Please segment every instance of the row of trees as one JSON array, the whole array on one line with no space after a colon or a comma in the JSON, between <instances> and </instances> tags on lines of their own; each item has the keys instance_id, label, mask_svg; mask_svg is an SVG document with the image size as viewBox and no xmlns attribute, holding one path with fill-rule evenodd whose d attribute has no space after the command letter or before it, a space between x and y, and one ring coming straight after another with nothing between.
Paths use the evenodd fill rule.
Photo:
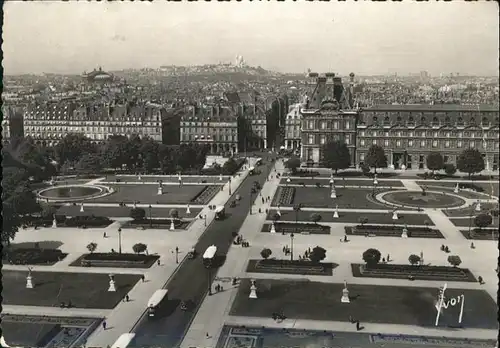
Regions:
<instances>
[{"instance_id":1,"label":"row of trees","mask_svg":"<svg viewBox=\"0 0 500 348\"><path fill-rule=\"evenodd\" d=\"M138 254L142 253L146 253L147 255L147 245L143 243L137 243L133 245L132 249L134 253ZM96 250L98 245L94 242L90 242L86 247L87 249L90 253L94 253Z\"/></svg>"},{"instance_id":2,"label":"row of trees","mask_svg":"<svg viewBox=\"0 0 500 348\"><path fill-rule=\"evenodd\" d=\"M470 179L472 174L479 173L485 169L485 163L482 155L477 149L466 149L458 156L456 168L453 164L445 164L442 154L435 152L430 153L426 159L427 168L432 171L445 170L446 174L451 175L455 174L457 169L468 174ZM348 169L351 165L351 158L349 150L345 143L338 141L333 141L324 145L322 150L323 154L323 162L324 166L334 170L336 175L339 170ZM384 149L380 146L376 145L372 145L366 154L362 169L368 173L372 168L376 174L377 168L388 168L388 161ZM299 158L292 158L285 163L287 167L294 174L301 165Z\"/></svg>"},{"instance_id":3,"label":"row of trees","mask_svg":"<svg viewBox=\"0 0 500 348\"><path fill-rule=\"evenodd\" d=\"M309 260L314 263L319 263L326 258L326 251L323 247L315 246L311 251L308 256ZM263 259L266 260L272 255L272 250L268 248L263 248L260 254Z\"/></svg>"},{"instance_id":4,"label":"row of trees","mask_svg":"<svg viewBox=\"0 0 500 348\"><path fill-rule=\"evenodd\" d=\"M365 250L362 256L363 260L364 260L368 267L377 265L381 259L381 254L379 250L372 248ZM458 267L462 262L458 255L449 255L447 261L454 267ZM421 264L421 257L415 254L411 254L408 259L409 263L413 266Z\"/></svg>"}]
</instances>

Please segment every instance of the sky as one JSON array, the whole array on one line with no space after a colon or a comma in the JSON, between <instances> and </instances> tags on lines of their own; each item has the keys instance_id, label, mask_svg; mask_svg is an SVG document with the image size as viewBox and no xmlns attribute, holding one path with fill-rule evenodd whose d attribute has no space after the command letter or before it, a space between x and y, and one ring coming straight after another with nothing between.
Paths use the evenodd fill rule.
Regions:
<instances>
[{"instance_id":1,"label":"sky","mask_svg":"<svg viewBox=\"0 0 500 348\"><path fill-rule=\"evenodd\" d=\"M308 2L304 0L281 2L252 2L245 0L239 2L186 2L176 3L164 1L146 2L32 2L10 1L4 3L4 24L3 33L4 73L8 75L26 73L80 73L99 67L110 71L131 68L156 68L163 65L200 65L235 61L236 55L241 55L249 65L275 71L301 73L307 70L347 74L352 71L358 75L405 74L426 71L433 75L454 73L480 75L498 75L499 57L499 10L496 1L460 2L416 2L409 0L397 3L347 2Z\"/></svg>"}]
</instances>

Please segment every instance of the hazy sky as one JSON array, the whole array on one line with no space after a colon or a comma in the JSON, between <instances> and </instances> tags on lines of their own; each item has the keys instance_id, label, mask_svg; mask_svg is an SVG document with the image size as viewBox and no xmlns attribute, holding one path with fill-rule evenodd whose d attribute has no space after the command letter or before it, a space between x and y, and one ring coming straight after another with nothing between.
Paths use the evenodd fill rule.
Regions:
<instances>
[{"instance_id":1,"label":"hazy sky","mask_svg":"<svg viewBox=\"0 0 500 348\"><path fill-rule=\"evenodd\" d=\"M239 3L202 2L180 3L157 1L152 3L126 2L71 2L49 1L45 3L13 1L4 3L3 63L6 74L53 72L80 73L101 65L105 71L126 68L158 67L164 65L193 65L234 61L237 54L242 55L249 64L283 72L328 71L346 74L352 71L358 74L410 73L425 70L432 74L458 72L462 74L497 75L499 60L499 18L498 5L494 1L467 3L461 1L418 3L406 0L401 3L339 2L322 3L301 1L293 2L251 2L244 0Z\"/></svg>"}]
</instances>

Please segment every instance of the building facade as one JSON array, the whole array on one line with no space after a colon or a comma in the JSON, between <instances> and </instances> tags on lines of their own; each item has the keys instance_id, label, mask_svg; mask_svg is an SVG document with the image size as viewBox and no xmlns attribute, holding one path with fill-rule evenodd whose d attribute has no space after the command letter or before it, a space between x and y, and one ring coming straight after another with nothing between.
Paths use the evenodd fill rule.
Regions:
<instances>
[{"instance_id":1,"label":"building facade","mask_svg":"<svg viewBox=\"0 0 500 348\"><path fill-rule=\"evenodd\" d=\"M186 108L186 112L182 115L180 123L180 144L193 143L205 144L209 146L211 154L215 154L238 153L238 128L239 124L237 115L231 107L219 105L211 105L207 106L190 106Z\"/></svg>"},{"instance_id":2,"label":"building facade","mask_svg":"<svg viewBox=\"0 0 500 348\"><path fill-rule=\"evenodd\" d=\"M36 143L48 146L52 146L69 133L81 134L96 142L102 142L112 135L123 135L129 137L135 133L141 137L147 136L156 141L162 141L161 116L160 109L154 106L130 104L120 105L113 104L68 102L48 102L40 104L32 104L26 107L24 112L23 123L25 136L33 138Z\"/></svg>"},{"instance_id":3,"label":"building facade","mask_svg":"<svg viewBox=\"0 0 500 348\"><path fill-rule=\"evenodd\" d=\"M301 104L297 103L289 107L289 111L286 116L285 125L285 143L284 145L286 150L300 151L301 145L301 130L302 116L300 112Z\"/></svg>"},{"instance_id":4,"label":"building facade","mask_svg":"<svg viewBox=\"0 0 500 348\"><path fill-rule=\"evenodd\" d=\"M337 77L332 73L328 73L321 77L316 73L310 73L309 75L315 82L313 91L306 98L300 111L302 117L301 124L301 161L306 162L308 166L321 166L323 159L322 147L330 141L339 141L343 142L348 146L351 156L351 164L356 163L356 128L359 112L353 108L352 91L354 74L351 74L351 86L347 89L344 88L341 78Z\"/></svg>"},{"instance_id":5,"label":"building facade","mask_svg":"<svg viewBox=\"0 0 500 348\"><path fill-rule=\"evenodd\" d=\"M357 164L362 164L371 145L378 145L384 148L390 168L401 169L426 169L426 156L432 152L440 152L443 156L446 163L456 164L457 158L462 151L468 148L475 148L484 154L486 170L498 170L499 160L499 112L498 108L487 106L482 107L445 104L438 105L395 105L377 106L364 109L361 113L357 127L356 150Z\"/></svg>"}]
</instances>

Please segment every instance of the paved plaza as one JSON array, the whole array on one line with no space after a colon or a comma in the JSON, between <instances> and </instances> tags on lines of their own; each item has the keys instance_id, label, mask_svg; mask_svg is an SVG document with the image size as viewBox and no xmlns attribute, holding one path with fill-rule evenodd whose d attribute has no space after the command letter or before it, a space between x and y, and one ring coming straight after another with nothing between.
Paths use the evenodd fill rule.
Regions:
<instances>
[{"instance_id":1,"label":"paved plaza","mask_svg":"<svg viewBox=\"0 0 500 348\"><path fill-rule=\"evenodd\" d=\"M292 177L287 182L283 160L274 164L266 163L261 167L262 174L247 178L249 169L243 169L233 178L183 176L183 187L178 186L178 176L111 176L77 183L111 186L118 191L102 198L85 201L85 211L81 214L79 205L67 204L60 208L59 214L109 216L114 222L106 228L86 228L52 227L20 230L12 244L31 247L35 243L58 248L69 255L52 266L35 265L31 271L36 282L34 290L24 288L28 267L20 265L4 265L4 281L10 289L2 311L12 318L35 317L43 313L48 319L36 319L37 329L21 321L4 326L6 340L20 345L33 346L45 341L51 332L60 337L79 337L87 346L105 347L114 343L121 334L131 332L137 334L129 346L136 347L160 346L229 348L298 346L303 347L403 347L412 342L411 347L489 347L492 343L480 340L496 338L496 329L471 325L455 329L371 320L361 323L364 328L360 334L346 318L324 321L317 317L300 318L291 311L290 318L278 323L268 316L235 315L230 312L238 291L250 292L230 283L233 277L274 281L346 284L354 289L358 286L384 286L417 287L437 290L444 282L434 281L353 277L351 263L362 263L362 253L369 248L379 249L384 257L389 254L393 264L408 264L409 254L423 255L425 265L447 265L448 255L459 255L462 261L461 267L484 279L484 284L465 282L448 282L449 288L483 292L493 299L497 297L497 242L490 240L474 240L475 249L460 231L466 224L456 221L468 221L479 199L483 212L498 205L498 183L478 182L486 191L481 194L466 191L454 192L455 183L444 180L423 180L408 176L380 177L377 187L373 188L372 179L356 178L335 179L337 199L330 198L329 173L315 179ZM295 259L309 248L320 246L327 250L325 261L337 264L331 276L314 276L246 272L248 259L262 259L260 253L264 247L272 250L272 258L287 259L282 248L293 244ZM91 241L97 244L96 252L108 252L121 246L123 252L132 253L133 244L145 243L149 254L159 256L159 263L147 268L87 267L69 266L88 251L86 247ZM445 239L349 236L348 243L343 242L345 227L358 224L360 216L366 217L369 225L428 226L439 230ZM144 208L148 217L150 203L152 218L168 218L171 209L177 209L181 217L191 222L186 229L144 229L124 228L135 202L136 207ZM318 213L323 217L319 224L330 226L330 235L306 235L299 232L294 236L261 232L264 225L272 223L272 217L279 209L283 222L310 222L311 214ZM108 274L135 279L126 290L116 292L104 305L78 296L70 287L85 289L84 281L95 288L99 285L105 297ZM148 299L159 288L167 288L172 309L168 316L150 322L144 315ZM199 259L189 260L186 255L195 244L200 254L211 244L216 244L223 259L220 269L208 273ZM92 324L62 335L42 320L71 316L90 319ZM294 201L290 204L277 206L280 189L295 188ZM207 205L226 205L226 220L214 221L215 214ZM203 203L193 203L192 199L207 187L218 187ZM74 298L76 308L60 309L57 302L63 297ZM188 313L179 308L180 301L190 299L197 307ZM250 245L246 248L232 244L235 231ZM223 285L224 290L207 297L208 285ZM157 191L159 177L164 183L165 194L158 198ZM239 194L242 198L235 207L229 207L230 197ZM423 187L436 193L423 200L421 193ZM256 180L263 188L258 194L250 193ZM398 207L399 220L391 219L395 205L409 205ZM37 301L32 295L45 290L44 301ZM303 207L296 217L292 207L300 203ZM261 307L265 299L246 299ZM447 244L450 254L440 251L441 244ZM103 319L108 323L106 331L99 324ZM18 288L23 295L12 301ZM331 295L340 301L341 290ZM122 301L125 295L129 296L130 302ZM65 272L69 281L60 279ZM494 218L493 226L498 226L498 218ZM63 283L69 285L58 293ZM296 299L307 304L307 298ZM442 337L463 339L455 341ZM336 209L340 217L333 217Z\"/></svg>"}]
</instances>

